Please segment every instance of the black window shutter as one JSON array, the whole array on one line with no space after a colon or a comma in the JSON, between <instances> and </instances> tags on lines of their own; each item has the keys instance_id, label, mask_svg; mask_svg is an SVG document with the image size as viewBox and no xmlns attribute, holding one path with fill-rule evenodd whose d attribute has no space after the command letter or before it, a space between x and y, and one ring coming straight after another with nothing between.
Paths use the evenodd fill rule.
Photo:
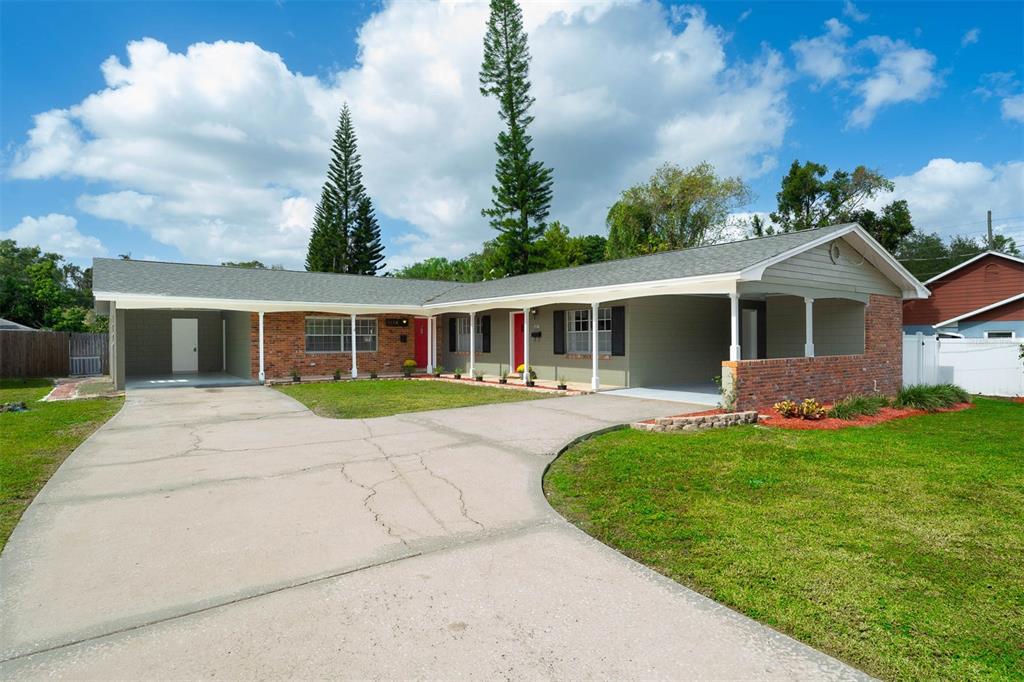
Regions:
<instances>
[{"instance_id":1,"label":"black window shutter","mask_svg":"<svg viewBox=\"0 0 1024 682\"><path fill-rule=\"evenodd\" d=\"M554 354L565 354L565 310L553 310L553 350Z\"/></svg>"},{"instance_id":2,"label":"black window shutter","mask_svg":"<svg viewBox=\"0 0 1024 682\"><path fill-rule=\"evenodd\" d=\"M611 311L612 326L611 333L612 338L611 343L613 356L625 356L625 310L624 306L612 306Z\"/></svg>"},{"instance_id":3,"label":"black window shutter","mask_svg":"<svg viewBox=\"0 0 1024 682\"><path fill-rule=\"evenodd\" d=\"M491 353L491 315L483 315L481 318L482 340L482 347L481 352L486 353Z\"/></svg>"},{"instance_id":4,"label":"black window shutter","mask_svg":"<svg viewBox=\"0 0 1024 682\"><path fill-rule=\"evenodd\" d=\"M453 317L448 319L448 336L449 334L448 346L449 352L457 352L457 327L456 318Z\"/></svg>"}]
</instances>

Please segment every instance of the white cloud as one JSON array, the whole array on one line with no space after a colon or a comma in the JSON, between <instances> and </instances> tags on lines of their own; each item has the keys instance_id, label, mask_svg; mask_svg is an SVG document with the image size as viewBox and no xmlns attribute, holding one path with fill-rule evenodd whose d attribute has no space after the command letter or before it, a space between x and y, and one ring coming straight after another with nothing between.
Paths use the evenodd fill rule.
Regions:
<instances>
[{"instance_id":1,"label":"white cloud","mask_svg":"<svg viewBox=\"0 0 1024 682\"><path fill-rule=\"evenodd\" d=\"M834 17L825 22L826 31L823 35L813 38L803 38L793 43L791 48L797 56L797 70L811 76L821 85L844 77L850 72L850 66L847 61L849 50L846 41L850 34L850 29Z\"/></svg>"},{"instance_id":2,"label":"white cloud","mask_svg":"<svg viewBox=\"0 0 1024 682\"><path fill-rule=\"evenodd\" d=\"M977 43L980 37L981 31L979 28L975 27L968 30L961 38L961 47L965 47Z\"/></svg>"},{"instance_id":3,"label":"white cloud","mask_svg":"<svg viewBox=\"0 0 1024 682\"><path fill-rule=\"evenodd\" d=\"M813 78L815 87L833 83L842 90L850 91L861 100L852 110L847 119L848 127L868 127L880 110L897 103L906 102L920 102L934 95L942 84L935 70L936 60L934 55L926 50L913 47L904 41L878 35L870 36L851 45L849 41L851 34L850 28L834 17L825 22L825 33L813 38L802 38L791 45L791 50L796 54L797 71Z\"/></svg>"},{"instance_id":4,"label":"white cloud","mask_svg":"<svg viewBox=\"0 0 1024 682\"><path fill-rule=\"evenodd\" d=\"M52 213L47 215L37 217L25 216L17 225L6 231L0 231L0 239L14 239L21 247L38 246L45 252L56 252L71 260L88 260L96 256L105 256L107 251L98 238L82 234L77 228L77 220L73 217L64 214Z\"/></svg>"},{"instance_id":5,"label":"white cloud","mask_svg":"<svg viewBox=\"0 0 1024 682\"><path fill-rule=\"evenodd\" d=\"M1009 121L1024 123L1024 93L1006 97L1001 102L1001 110L1002 118Z\"/></svg>"},{"instance_id":6,"label":"white cloud","mask_svg":"<svg viewBox=\"0 0 1024 682\"><path fill-rule=\"evenodd\" d=\"M859 10L851 0L845 0L842 14L855 22L860 23L864 22L869 19L870 15Z\"/></svg>"},{"instance_id":7,"label":"white cloud","mask_svg":"<svg viewBox=\"0 0 1024 682\"><path fill-rule=\"evenodd\" d=\"M879 61L868 77L854 88L863 98L862 103L850 113L848 124L854 127L867 127L882 108L901 102L921 102L933 95L940 86L940 81L934 70L936 60L933 54L925 50L911 47L903 41L881 36L872 36L861 42L861 46L877 55Z\"/></svg>"},{"instance_id":8,"label":"white cloud","mask_svg":"<svg viewBox=\"0 0 1024 682\"><path fill-rule=\"evenodd\" d=\"M938 232L944 236L963 234L979 237L985 233L985 211L992 210L994 218L994 229L998 232L1012 228L1019 235L1021 222L1020 217L1024 215L1024 196L1019 189L1024 186L1024 160L988 166L978 162L961 162L946 158L936 158L912 174L894 177L895 191L876 198L871 207L877 208L895 199L907 200L916 228L928 232Z\"/></svg>"},{"instance_id":9,"label":"white cloud","mask_svg":"<svg viewBox=\"0 0 1024 682\"><path fill-rule=\"evenodd\" d=\"M329 143L342 101L351 103L364 164L364 179L380 213L412 223L412 233L392 236L391 263L432 254L461 255L493 235L479 211L488 204L494 165L493 141L500 128L496 103L479 95L478 74L487 9L485 3L395 3L372 15L359 30L357 64L322 81L291 71L279 56L251 43L194 44L181 54L150 38L129 44L127 62L111 57L101 67L107 86L71 108L41 113L11 168L12 175L23 178L78 177L107 184L79 200L81 211L136 226L195 260L258 259L297 265L304 257L310 217L326 168ZM691 164L708 159L724 173L751 176L770 168L790 122L785 94L786 72L778 54L766 48L751 64L727 58L728 36L696 8L667 11L658 3L526 3L524 10L531 48L536 122L532 130L537 156L555 170L553 216L581 231L599 231L607 208L626 185L646 177L661 160Z\"/></svg>"}]
</instances>

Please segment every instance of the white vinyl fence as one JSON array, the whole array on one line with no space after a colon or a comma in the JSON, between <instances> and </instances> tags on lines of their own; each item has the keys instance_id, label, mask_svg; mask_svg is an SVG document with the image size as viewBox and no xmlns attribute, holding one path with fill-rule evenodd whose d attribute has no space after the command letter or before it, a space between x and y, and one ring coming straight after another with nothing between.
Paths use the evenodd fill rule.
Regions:
<instances>
[{"instance_id":1,"label":"white vinyl fence","mask_svg":"<svg viewBox=\"0 0 1024 682\"><path fill-rule=\"evenodd\" d=\"M1019 358L1021 339L944 339L919 334L904 336L903 355L903 385L953 383L974 394L1002 396L1015 396L1024 395L1024 364Z\"/></svg>"}]
</instances>

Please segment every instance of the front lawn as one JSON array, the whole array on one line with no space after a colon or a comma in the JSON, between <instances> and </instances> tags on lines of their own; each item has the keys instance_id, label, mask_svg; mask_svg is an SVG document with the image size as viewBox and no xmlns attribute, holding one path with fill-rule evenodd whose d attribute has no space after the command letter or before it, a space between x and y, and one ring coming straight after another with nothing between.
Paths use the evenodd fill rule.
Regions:
<instances>
[{"instance_id":1,"label":"front lawn","mask_svg":"<svg viewBox=\"0 0 1024 682\"><path fill-rule=\"evenodd\" d=\"M372 418L410 412L522 401L555 397L551 394L518 389L508 389L476 385L470 382L460 383L415 379L382 379L283 385L274 387L300 401L320 416L335 418Z\"/></svg>"},{"instance_id":2,"label":"front lawn","mask_svg":"<svg viewBox=\"0 0 1024 682\"><path fill-rule=\"evenodd\" d=\"M661 573L869 673L887 679L1003 679L1024 677L1024 404L980 398L974 408L961 412L919 416L870 427L828 431L788 431L750 426L684 434L620 431L583 442L552 463L544 488L555 508L590 534Z\"/></svg>"},{"instance_id":3,"label":"front lawn","mask_svg":"<svg viewBox=\"0 0 1024 682\"><path fill-rule=\"evenodd\" d=\"M120 409L123 399L98 398L94 399L41 403L37 401L49 392L52 386L50 381L39 379L22 380L0 380L0 403L25 402L29 409L25 412L0 413L0 551L6 542L25 509L39 490L70 453L87 437Z\"/></svg>"}]
</instances>

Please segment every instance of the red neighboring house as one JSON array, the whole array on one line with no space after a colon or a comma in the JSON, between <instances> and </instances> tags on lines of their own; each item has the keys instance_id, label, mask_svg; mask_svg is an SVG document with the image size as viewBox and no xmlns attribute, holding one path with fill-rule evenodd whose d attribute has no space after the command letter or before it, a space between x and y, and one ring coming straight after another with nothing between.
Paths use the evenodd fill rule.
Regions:
<instances>
[{"instance_id":1,"label":"red neighboring house","mask_svg":"<svg viewBox=\"0 0 1024 682\"><path fill-rule=\"evenodd\" d=\"M987 251L925 282L932 295L925 299L905 300L903 306L903 321L905 333L941 334L969 338L1024 338L1024 259L992 251Z\"/></svg>"}]
</instances>

